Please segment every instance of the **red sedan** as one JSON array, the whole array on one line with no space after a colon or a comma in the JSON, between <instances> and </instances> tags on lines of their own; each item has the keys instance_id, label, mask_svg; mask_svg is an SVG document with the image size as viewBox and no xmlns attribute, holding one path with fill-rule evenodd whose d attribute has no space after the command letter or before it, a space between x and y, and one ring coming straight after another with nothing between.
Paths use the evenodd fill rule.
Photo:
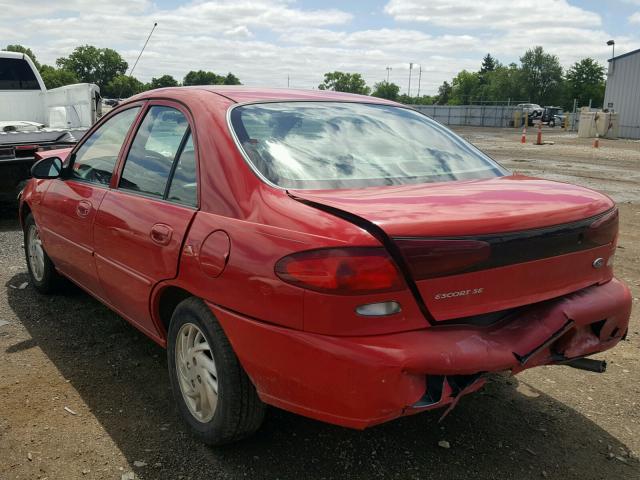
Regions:
<instances>
[{"instance_id":1,"label":"red sedan","mask_svg":"<svg viewBox=\"0 0 640 480\"><path fill-rule=\"evenodd\" d=\"M605 364L584 357L611 348L626 336L631 306L629 290L612 275L618 230L618 212L612 199L586 188L513 174L444 127L408 107L380 99L338 93L215 87L158 89L133 97L112 111L72 149L45 152L21 198L20 209L28 267L33 285L42 293L51 292L69 278L168 350L169 373L178 410L199 438L213 445L240 439L259 428L267 404L338 425L361 428L430 409L453 405L464 395L481 387L488 372L515 372L538 365L561 364L601 371Z\"/></svg>"}]
</instances>

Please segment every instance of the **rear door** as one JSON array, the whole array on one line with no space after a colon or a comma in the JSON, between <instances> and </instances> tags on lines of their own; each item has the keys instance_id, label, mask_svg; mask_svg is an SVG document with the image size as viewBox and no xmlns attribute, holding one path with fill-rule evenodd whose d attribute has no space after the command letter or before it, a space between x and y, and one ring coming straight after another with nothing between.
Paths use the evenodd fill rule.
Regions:
<instances>
[{"instance_id":1,"label":"rear door","mask_svg":"<svg viewBox=\"0 0 640 480\"><path fill-rule=\"evenodd\" d=\"M118 158L133 123L141 109L140 105L135 105L112 116L90 133L71 155L71 166L64 178L53 180L40 206L38 219L48 254L53 260L57 268L88 291L98 296L103 297L98 281L93 256L94 247L92 227L96 212L109 187Z\"/></svg>"},{"instance_id":2,"label":"rear door","mask_svg":"<svg viewBox=\"0 0 640 480\"><path fill-rule=\"evenodd\" d=\"M153 335L158 334L150 316L149 300L152 287L160 281L176 277L179 257L184 237L197 208L197 161L195 143L190 125L190 115L182 106L168 102L150 102L130 146L117 180L117 188L110 190L103 199L94 224L95 256L98 275L107 298L114 308L142 329Z\"/></svg>"}]
</instances>

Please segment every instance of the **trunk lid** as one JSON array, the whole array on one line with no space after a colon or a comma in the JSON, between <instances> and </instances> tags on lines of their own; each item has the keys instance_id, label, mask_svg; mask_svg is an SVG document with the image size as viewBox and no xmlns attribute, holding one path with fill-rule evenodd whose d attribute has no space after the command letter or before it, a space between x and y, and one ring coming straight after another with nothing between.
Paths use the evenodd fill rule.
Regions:
<instances>
[{"instance_id":1,"label":"trunk lid","mask_svg":"<svg viewBox=\"0 0 640 480\"><path fill-rule=\"evenodd\" d=\"M379 227L391 238L404 265L405 274L415 283L422 301L435 321L451 320L505 310L557 297L612 278L611 262L617 231L617 214L613 215L614 202L605 195L582 187L517 175L492 179L347 190L319 191L291 191L292 196L356 215Z\"/></svg>"}]
</instances>

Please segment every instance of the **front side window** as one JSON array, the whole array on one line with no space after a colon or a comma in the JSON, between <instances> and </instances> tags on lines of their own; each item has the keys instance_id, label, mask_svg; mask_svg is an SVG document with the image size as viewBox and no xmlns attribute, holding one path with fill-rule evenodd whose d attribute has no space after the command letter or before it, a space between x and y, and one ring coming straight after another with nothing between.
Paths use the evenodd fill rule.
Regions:
<instances>
[{"instance_id":1,"label":"front side window","mask_svg":"<svg viewBox=\"0 0 640 480\"><path fill-rule=\"evenodd\" d=\"M506 171L480 151L444 127L421 114L406 108L384 105L338 102L283 102L279 103L251 104L234 108L231 113L231 123L241 146L255 169L270 182L281 187L297 189L330 189L353 188L485 178L504 175Z\"/></svg>"},{"instance_id":2,"label":"front side window","mask_svg":"<svg viewBox=\"0 0 640 480\"><path fill-rule=\"evenodd\" d=\"M74 157L70 175L73 178L105 185L109 185L120 150L129 130L139 111L140 107L134 107L118 113L109 119L90 135L87 139L77 150Z\"/></svg>"},{"instance_id":3,"label":"front side window","mask_svg":"<svg viewBox=\"0 0 640 480\"><path fill-rule=\"evenodd\" d=\"M124 189L162 198L164 194L174 161L187 139L189 125L184 115L176 109L164 106L152 106L147 113L133 141L127 157L119 187Z\"/></svg>"}]
</instances>

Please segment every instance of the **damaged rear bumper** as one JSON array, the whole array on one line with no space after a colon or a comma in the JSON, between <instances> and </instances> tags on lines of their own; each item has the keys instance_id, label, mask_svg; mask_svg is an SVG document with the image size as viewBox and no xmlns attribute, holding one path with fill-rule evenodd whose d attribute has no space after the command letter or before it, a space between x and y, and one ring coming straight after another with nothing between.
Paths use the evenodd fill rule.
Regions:
<instances>
[{"instance_id":1,"label":"damaged rear bumper","mask_svg":"<svg viewBox=\"0 0 640 480\"><path fill-rule=\"evenodd\" d=\"M611 348L626 335L631 308L631 298L628 288L616 279L605 284L593 286L559 299L532 306L490 326L456 325L431 327L422 330L366 337L333 337L292 330L248 319L214 305L210 305L226 332L242 364L265 402L316 419L353 428L363 428L401 416L456 403L460 397L480 388L484 382L483 373L509 371L515 373L534 366L562 363Z\"/></svg>"}]
</instances>

